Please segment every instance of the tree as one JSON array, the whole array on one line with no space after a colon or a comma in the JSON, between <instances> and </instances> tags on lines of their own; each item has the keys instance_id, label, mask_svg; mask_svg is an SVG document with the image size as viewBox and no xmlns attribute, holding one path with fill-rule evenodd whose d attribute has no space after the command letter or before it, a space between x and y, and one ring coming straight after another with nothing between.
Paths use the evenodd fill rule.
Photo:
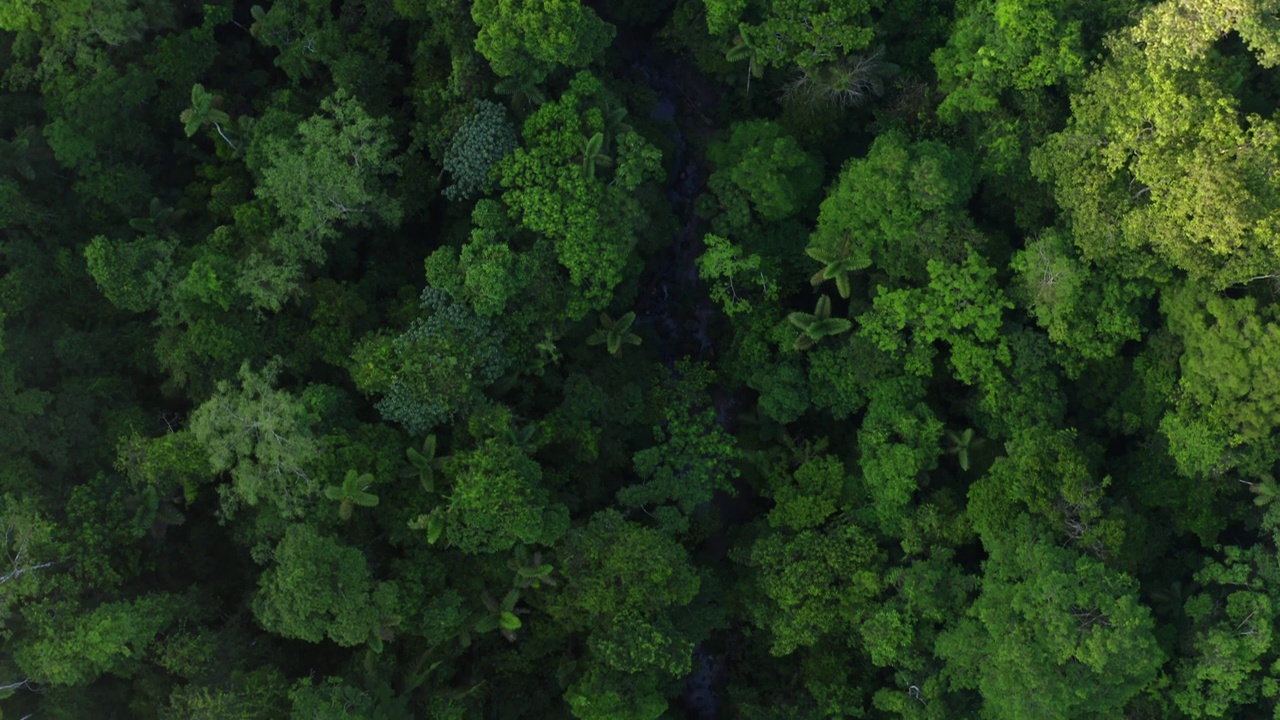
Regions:
<instances>
[{"instance_id":1,"label":"tree","mask_svg":"<svg viewBox=\"0 0 1280 720\"><path fill-rule=\"evenodd\" d=\"M1151 284L1134 279L1122 279L1081 258L1068 233L1057 228L1046 231L1015 253L1010 264L1020 282L1011 288L1010 295L1024 306L1055 342L1067 347L1087 359L1099 360L1115 356L1123 344L1141 338L1144 329L1141 316L1154 292Z\"/></svg>"},{"instance_id":2,"label":"tree","mask_svg":"<svg viewBox=\"0 0 1280 720\"><path fill-rule=\"evenodd\" d=\"M450 544L469 554L504 552L519 544L552 546L568 528L568 510L562 505L552 502L548 492L542 485L542 469L515 445L498 438L490 438L472 450L458 451L443 462L444 473L450 478L452 487L445 504L445 534Z\"/></svg>"},{"instance_id":3,"label":"tree","mask_svg":"<svg viewBox=\"0 0 1280 720\"><path fill-rule=\"evenodd\" d=\"M489 189L491 171L500 160L517 148L516 133L506 110L501 106L486 100L480 100L475 102L475 110L459 127L444 155L442 163L445 170L454 178L454 183L444 189L443 193L449 199L455 201L466 200Z\"/></svg>"},{"instance_id":4,"label":"tree","mask_svg":"<svg viewBox=\"0 0 1280 720\"><path fill-rule=\"evenodd\" d=\"M809 349L825 338L845 333L852 329L853 323L845 318L831 318L831 299L825 295L820 296L813 313L793 312L787 316L788 321L802 332L794 341L794 349L800 351Z\"/></svg>"},{"instance_id":5,"label":"tree","mask_svg":"<svg viewBox=\"0 0 1280 720\"><path fill-rule=\"evenodd\" d=\"M871 608L871 602L882 589L881 573L885 559L870 535L857 526L848 513L835 516L819 528L794 532L774 532L766 534L736 554L734 559L752 569L747 609L754 624L769 631L771 655L786 656L803 647L812 646L825 636L839 637L850 633Z\"/></svg>"},{"instance_id":6,"label":"tree","mask_svg":"<svg viewBox=\"0 0 1280 720\"><path fill-rule=\"evenodd\" d=\"M237 149L236 144L229 139L223 129L222 125L231 121L230 115L218 108L220 97L206 90L202 84L197 83L192 86L190 107L182 112L180 119L184 126L184 131L187 137L191 137L203 127L209 124L213 125L218 134L233 150Z\"/></svg>"},{"instance_id":7,"label":"tree","mask_svg":"<svg viewBox=\"0 0 1280 720\"><path fill-rule=\"evenodd\" d=\"M635 312L629 312L614 320L604 313L599 316L600 328L593 332L586 341L588 345L605 345L610 354L616 357L620 355L623 344L636 345L641 344L641 337L629 331L636 317Z\"/></svg>"},{"instance_id":8,"label":"tree","mask_svg":"<svg viewBox=\"0 0 1280 720\"><path fill-rule=\"evenodd\" d=\"M703 239L705 250L697 259L699 277L708 284L711 298L718 303L729 317L759 309L778 299L779 291L776 270L756 253L746 254L742 247L719 235L707 234Z\"/></svg>"},{"instance_id":9,"label":"tree","mask_svg":"<svg viewBox=\"0 0 1280 720\"><path fill-rule=\"evenodd\" d=\"M897 66L882 59L884 48L880 47L868 53L844 57L821 64L801 68L792 80L784 86L783 95L785 101L804 107L812 108L831 107L842 109L852 108L862 104L872 96L878 97L883 96L886 90L886 80L892 79L901 70Z\"/></svg>"},{"instance_id":10,"label":"tree","mask_svg":"<svg viewBox=\"0 0 1280 720\"><path fill-rule=\"evenodd\" d=\"M573 289L558 312L565 319L578 320L591 310L604 310L613 299L613 292L634 263L637 234L651 219L633 195L645 182L662 177L661 153L634 131L619 134L612 148L601 148L614 156L612 178L583 170L583 140L606 131L605 107L609 95L599 80L586 72L579 72L558 100L543 105L525 121L522 131L524 146L502 160L497 169L508 214L526 230L548 238L559 262L567 271Z\"/></svg>"},{"instance_id":11,"label":"tree","mask_svg":"<svg viewBox=\"0 0 1280 720\"><path fill-rule=\"evenodd\" d=\"M355 227L367 227L379 222L395 228L403 214L400 201L390 196L381 178L401 172L388 119L371 117L356 98L340 88L320 103L320 112L282 133L254 138L255 151L266 159L255 194L273 203L288 223L289 230L302 236L295 240L281 240L279 249L314 263L324 259L318 241L336 236L335 225L340 222Z\"/></svg>"},{"instance_id":12,"label":"tree","mask_svg":"<svg viewBox=\"0 0 1280 720\"><path fill-rule=\"evenodd\" d=\"M53 537L55 527L39 510L32 497L19 499L7 494L0 497L0 551L7 560L0 567L0 634L6 634L8 624L20 600L38 596L43 585L42 578L63 561Z\"/></svg>"},{"instance_id":13,"label":"tree","mask_svg":"<svg viewBox=\"0 0 1280 720\"><path fill-rule=\"evenodd\" d=\"M636 473L645 482L620 489L617 495L618 504L628 507L638 507L657 517L662 528L674 534L681 534L689 530L689 520L698 506L711 501L715 490L733 492L729 479L739 474L733 463L740 457L734 438L719 424L706 389L714 377L706 366L684 361L677 364L677 375L663 378L655 387L651 396L654 419L653 435L658 444L634 453L631 463Z\"/></svg>"},{"instance_id":14,"label":"tree","mask_svg":"<svg viewBox=\"0 0 1280 720\"><path fill-rule=\"evenodd\" d=\"M126 677L133 673L159 633L172 624L179 615L180 599L172 595L152 594L132 600L120 600L103 603L91 609L83 609L64 602L49 606L37 606L29 609L28 620L36 613L47 615L43 621L28 625L26 636L13 650L13 659L31 681L58 686L87 685L108 671Z\"/></svg>"},{"instance_id":15,"label":"tree","mask_svg":"<svg viewBox=\"0 0 1280 720\"><path fill-rule=\"evenodd\" d=\"M237 387L226 381L217 382L214 396L191 413L190 430L207 454L212 472L229 472L232 482L223 494L224 510L230 516L241 503L251 506L268 503L287 516L300 516L310 497L319 491L313 465L321 453L312 428L320 421L301 396L273 387L282 365L275 360L259 372L253 372L247 362L241 366Z\"/></svg>"},{"instance_id":16,"label":"tree","mask_svg":"<svg viewBox=\"0 0 1280 720\"><path fill-rule=\"evenodd\" d=\"M851 292L850 274L866 267L865 262L851 255L852 237L847 237L838 247L809 246L805 253L825 266L811 277L811 283L815 288L827 281L834 280L841 298L849 299Z\"/></svg>"},{"instance_id":17,"label":"tree","mask_svg":"<svg viewBox=\"0 0 1280 720\"><path fill-rule=\"evenodd\" d=\"M275 66L283 70L294 83L314 77L316 61L331 58L337 54L342 40L328 21L330 17L329 6L314 0L276 0L265 10L259 5L252 5L249 11L254 22L249 27L250 34L262 44L279 52L274 61Z\"/></svg>"},{"instance_id":18,"label":"tree","mask_svg":"<svg viewBox=\"0 0 1280 720\"><path fill-rule=\"evenodd\" d=\"M774 506L767 515L770 527L782 527L799 530L821 527L830 516L843 509L847 493L848 477L843 464L838 457L828 454L807 457L808 452L792 473L788 467L774 469L770 476ZM826 443L820 443L818 447L824 447Z\"/></svg>"},{"instance_id":19,"label":"tree","mask_svg":"<svg viewBox=\"0 0 1280 720\"><path fill-rule=\"evenodd\" d=\"M779 124L766 120L752 120L733 124L728 139L714 144L707 150L707 156L715 170L708 182L708 187L719 196L722 205L729 205L735 196L744 197L760 217L769 221L778 221L804 211L816 196L821 180L821 164L818 159L805 151Z\"/></svg>"},{"instance_id":20,"label":"tree","mask_svg":"<svg viewBox=\"0 0 1280 720\"><path fill-rule=\"evenodd\" d=\"M817 227L810 239L807 251L812 257L837 259L851 271L871 266L886 272L892 280L923 277L926 263L931 260L952 261L963 259L965 243L956 239L972 234L964 206L973 190L976 177L970 160L962 153L934 141L912 142L899 131L888 131L877 136L865 158L849 160L820 206Z\"/></svg>"},{"instance_id":21,"label":"tree","mask_svg":"<svg viewBox=\"0 0 1280 720\"><path fill-rule=\"evenodd\" d=\"M343 482L339 485L328 486L325 490L325 496L331 500L340 501L339 514L342 520L350 520L355 506L368 507L376 507L379 502L378 496L366 491L375 480L371 474L359 474L355 469L348 470Z\"/></svg>"},{"instance_id":22,"label":"tree","mask_svg":"<svg viewBox=\"0 0 1280 720\"><path fill-rule=\"evenodd\" d=\"M496 74L503 77L526 74L537 83L559 66L576 69L586 67L609 45L615 34L614 28L600 19L592 9L583 6L580 0L479 0L472 5L471 14L479 28L475 48L487 59Z\"/></svg>"},{"instance_id":23,"label":"tree","mask_svg":"<svg viewBox=\"0 0 1280 720\"><path fill-rule=\"evenodd\" d=\"M173 267L173 256L178 243L152 234L147 234L133 241L116 242L100 235L93 238L84 250L89 272L109 301L120 309L132 312L144 312L156 309L166 297Z\"/></svg>"},{"instance_id":24,"label":"tree","mask_svg":"<svg viewBox=\"0 0 1280 720\"><path fill-rule=\"evenodd\" d=\"M421 300L424 316L413 320L408 330L396 337L384 331L375 333L360 342L352 355L350 369L357 388L367 394L382 394L377 407L385 418L400 423L413 435L422 434L474 403L482 389L497 380L505 369L507 361L502 346L504 335L489 320L477 317L462 305L452 301L441 291L429 286L422 291Z\"/></svg>"},{"instance_id":25,"label":"tree","mask_svg":"<svg viewBox=\"0 0 1280 720\"><path fill-rule=\"evenodd\" d=\"M1207 558L1195 577L1202 591L1186 599L1184 609L1191 626L1187 630L1193 651L1178 660L1172 695L1180 710L1190 718L1227 717L1257 703L1268 702L1259 698L1265 685L1275 681L1263 679L1265 661L1275 656L1272 643L1275 614L1274 574L1266 569L1276 558L1260 546L1247 549L1234 547L1222 548L1222 559Z\"/></svg>"},{"instance_id":26,"label":"tree","mask_svg":"<svg viewBox=\"0 0 1280 720\"><path fill-rule=\"evenodd\" d=\"M564 695L576 717L587 719L617 717L656 720L667 707L661 688L672 679L685 676L690 671L693 643L701 638L688 636L688 608L701 587L701 578L689 562L687 551L668 534L626 519L613 508L595 513L587 524L568 533L557 552L564 579L563 588L549 601L548 612L568 630L587 633L587 665Z\"/></svg>"},{"instance_id":27,"label":"tree","mask_svg":"<svg viewBox=\"0 0 1280 720\"><path fill-rule=\"evenodd\" d=\"M977 532L984 540L1000 536L1018 517L1035 517L1055 536L1067 540L1078 548L1105 558L1117 554L1124 539L1124 522L1110 506L1103 491L1111 482L1109 475L1097 480L1087 454L1079 447L1075 430L1056 430L1042 426L1016 428L1013 439L1005 444L1005 456L998 458L986 473L970 487L967 512Z\"/></svg>"},{"instance_id":28,"label":"tree","mask_svg":"<svg viewBox=\"0 0 1280 720\"><path fill-rule=\"evenodd\" d=\"M1127 277L1165 278L1172 266L1219 289L1275 272L1277 260L1275 212L1280 196L1273 169L1279 135L1272 121L1242 110L1235 60L1213 49L1216 43L1234 33L1253 51L1256 63L1267 68L1279 63L1266 3L1244 0L1225 5L1209 0L1171 0L1146 8L1132 26L1109 40L1110 57L1084 84L1067 127L1051 137L1032 157L1032 168L1041 179L1052 184L1056 199L1068 218L1077 245L1086 259L1108 266Z\"/></svg>"},{"instance_id":29,"label":"tree","mask_svg":"<svg viewBox=\"0 0 1280 720\"><path fill-rule=\"evenodd\" d=\"M1280 397L1271 378L1273 365L1268 359L1280 346L1280 328L1271 305L1260 306L1254 297L1231 300L1191 283L1180 288L1170 288L1163 296L1161 306L1167 317L1170 330L1182 339L1180 394L1175 410L1164 418L1160 430L1170 439L1171 453L1184 473L1198 475L1245 462L1239 454L1253 444L1258 451L1266 447L1274 428L1280 423ZM1257 456L1254 461L1268 467L1271 461Z\"/></svg>"},{"instance_id":30,"label":"tree","mask_svg":"<svg viewBox=\"0 0 1280 720\"><path fill-rule=\"evenodd\" d=\"M395 615L398 606L396 585L374 580L360 551L342 544L308 525L292 524L271 553L273 563L260 577L258 591L252 602L254 614L265 630L285 637L318 643L327 638L343 647L357 646L373 640L388 616Z\"/></svg>"},{"instance_id":31,"label":"tree","mask_svg":"<svg viewBox=\"0 0 1280 720\"><path fill-rule=\"evenodd\" d=\"M757 50L758 62L773 67L783 67L794 64L805 67L840 57L844 53L855 52L869 46L874 34L870 13L882 4L875 0L857 0L850 2L827 0L799 3L788 0L703 0L706 7L707 28L713 36L734 33Z\"/></svg>"},{"instance_id":32,"label":"tree","mask_svg":"<svg viewBox=\"0 0 1280 720\"><path fill-rule=\"evenodd\" d=\"M1012 359L1007 340L1001 334L1005 310L1014 307L994 281L996 272L981 254L970 248L963 262L953 263L931 260L926 264L930 279L926 288L902 288L879 293L874 299L872 310L858 317L860 332L883 351L901 354L906 372L928 377L932 374L931 361L936 351L934 344L942 340L950 346L949 361L956 379L968 385L977 385L991 394L1001 390L1005 384L1003 369Z\"/></svg>"},{"instance_id":33,"label":"tree","mask_svg":"<svg viewBox=\"0 0 1280 720\"><path fill-rule=\"evenodd\" d=\"M949 665L949 673L956 687L978 689L984 700L984 714L993 718L1058 718L1115 717L1136 694L1153 681L1164 658L1153 632L1154 624L1150 611L1139 602L1136 581L1091 558L1058 546L1022 517L998 536L983 539L990 555L984 566L982 590L963 620L939 638L936 651Z\"/></svg>"},{"instance_id":34,"label":"tree","mask_svg":"<svg viewBox=\"0 0 1280 720\"><path fill-rule=\"evenodd\" d=\"M869 390L866 414L857 432L860 465L865 486L871 497L873 510L882 531L891 536L901 536L908 515L907 511L915 493L928 473L936 468L941 449L939 443L944 431L942 423L926 403L926 386L912 377L900 377L883 379Z\"/></svg>"},{"instance_id":35,"label":"tree","mask_svg":"<svg viewBox=\"0 0 1280 720\"><path fill-rule=\"evenodd\" d=\"M1067 111L1060 98L1079 89L1087 75L1089 62L1100 49L1103 34L1124 25L1140 3L1126 1L1086 7L1056 0L1025 0L1014 4L989 0L973 0L957 7L957 18L944 47L934 50L931 57L944 97L937 109L938 116L946 123L970 129L983 155L984 170L989 174L1009 176L1012 183L1024 183L1030 179L1026 153L1054 130L1055 120Z\"/></svg>"}]
</instances>

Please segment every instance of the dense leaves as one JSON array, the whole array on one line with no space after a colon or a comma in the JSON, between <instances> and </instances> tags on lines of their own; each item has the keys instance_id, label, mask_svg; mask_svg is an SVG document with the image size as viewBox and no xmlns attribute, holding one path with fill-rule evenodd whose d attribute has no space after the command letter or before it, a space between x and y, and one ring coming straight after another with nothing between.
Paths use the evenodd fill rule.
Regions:
<instances>
[{"instance_id":1,"label":"dense leaves","mask_svg":"<svg viewBox=\"0 0 1280 720\"><path fill-rule=\"evenodd\" d=\"M12 718L584 720L1280 719L1280 501L1280 194L1277 177L1280 35L1277 0L209 0L0 0L0 665L0 708Z\"/></svg>"}]
</instances>

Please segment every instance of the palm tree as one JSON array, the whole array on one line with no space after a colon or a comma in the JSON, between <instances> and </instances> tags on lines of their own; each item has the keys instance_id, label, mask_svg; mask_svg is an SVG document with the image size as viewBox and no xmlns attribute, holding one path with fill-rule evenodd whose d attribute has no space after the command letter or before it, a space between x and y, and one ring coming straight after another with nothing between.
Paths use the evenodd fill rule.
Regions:
<instances>
[{"instance_id":1,"label":"palm tree","mask_svg":"<svg viewBox=\"0 0 1280 720\"><path fill-rule=\"evenodd\" d=\"M163 206L159 199L153 197L150 203L148 217L130 219L129 224L134 230L147 235L155 235L174 238L178 235L173 229L173 222L182 216L183 211L176 211L172 208Z\"/></svg>"},{"instance_id":2,"label":"palm tree","mask_svg":"<svg viewBox=\"0 0 1280 720\"><path fill-rule=\"evenodd\" d=\"M629 331L636 317L635 312L628 312L616 320L611 319L605 312L600 315L600 327L586 341L588 345L594 345L605 344L611 355L619 356L623 344L640 345L642 341L640 337Z\"/></svg>"},{"instance_id":3,"label":"palm tree","mask_svg":"<svg viewBox=\"0 0 1280 720\"><path fill-rule=\"evenodd\" d=\"M411 464L402 474L407 477L417 476L424 491L430 494L435 492L435 472L449 456L437 457L437 438L434 433L427 435L424 439L421 451L410 447L405 453Z\"/></svg>"},{"instance_id":4,"label":"palm tree","mask_svg":"<svg viewBox=\"0 0 1280 720\"><path fill-rule=\"evenodd\" d=\"M975 449L981 445L982 439L974 440L974 432L973 428L968 428L959 433L949 430L945 431L949 444L944 453L951 455L956 455L958 463L963 471L968 471L970 467L970 461L969 454L971 449Z\"/></svg>"},{"instance_id":5,"label":"palm tree","mask_svg":"<svg viewBox=\"0 0 1280 720\"><path fill-rule=\"evenodd\" d=\"M371 507L379 505L379 498L371 493L367 492L367 488L374 483L374 477L370 474L359 474L355 469L348 470L342 484L328 487L325 491L326 497L331 500L340 501L339 515L344 520L349 520L352 515L354 506Z\"/></svg>"},{"instance_id":6,"label":"palm tree","mask_svg":"<svg viewBox=\"0 0 1280 720\"><path fill-rule=\"evenodd\" d=\"M11 172L27 180L32 180L37 176L29 156L32 145L39 137L39 132L35 126L27 126L17 132L13 140L9 141L0 140L0 172Z\"/></svg>"},{"instance_id":7,"label":"palm tree","mask_svg":"<svg viewBox=\"0 0 1280 720\"><path fill-rule=\"evenodd\" d=\"M191 99L191 106L180 114L180 120L184 125L184 130L187 136L191 137L201 128L208 124L212 124L222 138L233 150L237 149L235 144L227 137L222 128L222 123L229 123L231 119L229 115L217 107L220 103L221 97L207 91L202 84L197 83L192 86Z\"/></svg>"},{"instance_id":8,"label":"palm tree","mask_svg":"<svg viewBox=\"0 0 1280 720\"><path fill-rule=\"evenodd\" d=\"M901 71L897 65L882 60L883 48L878 48L869 54L844 57L835 61L805 68L783 89L783 99L807 106L832 106L843 109L860 105L869 95L882 96L885 90L885 81L897 75Z\"/></svg>"},{"instance_id":9,"label":"palm tree","mask_svg":"<svg viewBox=\"0 0 1280 720\"><path fill-rule=\"evenodd\" d=\"M748 62L747 86L745 90L749 93L752 77L759 79L763 74L763 66L758 63L760 51L756 45L747 39L744 24L739 24L739 34L734 38L734 45L726 54L726 59L731 62L738 62L744 60Z\"/></svg>"},{"instance_id":10,"label":"palm tree","mask_svg":"<svg viewBox=\"0 0 1280 720\"><path fill-rule=\"evenodd\" d=\"M611 99L606 99L600 108L604 121L604 147L612 146L618 137L634 129L627 120L628 114L626 106Z\"/></svg>"},{"instance_id":11,"label":"palm tree","mask_svg":"<svg viewBox=\"0 0 1280 720\"><path fill-rule=\"evenodd\" d=\"M551 576L554 566L542 562L542 551L536 551L530 556L527 550L523 545L518 545L515 551L514 557L508 561L508 567L516 573L511 585L517 589L523 589L531 587L536 589L545 584L553 587L558 584Z\"/></svg>"},{"instance_id":12,"label":"palm tree","mask_svg":"<svg viewBox=\"0 0 1280 720\"><path fill-rule=\"evenodd\" d=\"M594 179L596 167L611 167L614 159L604 154L604 133L597 132L589 138L583 138L581 158L583 174L590 179Z\"/></svg>"},{"instance_id":13,"label":"palm tree","mask_svg":"<svg viewBox=\"0 0 1280 720\"><path fill-rule=\"evenodd\" d=\"M518 616L527 612L514 608L520 596L519 589L511 589L499 604L486 589L482 592L481 599L488 611L474 626L475 631L480 633L489 632L495 629L499 630L502 636L510 642L515 642L516 638L515 631L522 627L522 622Z\"/></svg>"},{"instance_id":14,"label":"palm tree","mask_svg":"<svg viewBox=\"0 0 1280 720\"><path fill-rule=\"evenodd\" d=\"M849 299L851 292L850 273L860 270L866 265L857 258L852 257L850 253L851 239L847 237L838 249L815 247L806 248L805 253L825 266L811 277L811 284L816 287L829 280L835 280L841 298Z\"/></svg>"},{"instance_id":15,"label":"palm tree","mask_svg":"<svg viewBox=\"0 0 1280 720\"><path fill-rule=\"evenodd\" d=\"M1250 491L1258 497L1254 497L1254 504L1260 507L1270 504L1280 496L1280 490L1273 476L1269 473L1261 476L1258 482L1250 485Z\"/></svg>"},{"instance_id":16,"label":"palm tree","mask_svg":"<svg viewBox=\"0 0 1280 720\"><path fill-rule=\"evenodd\" d=\"M518 428L513 424L508 427L507 431L507 435L512 444L522 452L531 455L536 451L537 446L533 439L538 429L536 423L531 423Z\"/></svg>"},{"instance_id":17,"label":"palm tree","mask_svg":"<svg viewBox=\"0 0 1280 720\"><path fill-rule=\"evenodd\" d=\"M787 316L788 321L802 331L794 343L794 349L802 351L812 347L823 338L838 335L848 331L852 328L852 322L844 318L831 318L831 302L829 297L824 295L819 298L813 314L798 312L794 312Z\"/></svg>"},{"instance_id":18,"label":"palm tree","mask_svg":"<svg viewBox=\"0 0 1280 720\"><path fill-rule=\"evenodd\" d=\"M504 78L495 85L494 92L498 94L511 96L512 111L518 115L530 107L538 107L546 101L546 97L532 76L524 74Z\"/></svg>"}]
</instances>

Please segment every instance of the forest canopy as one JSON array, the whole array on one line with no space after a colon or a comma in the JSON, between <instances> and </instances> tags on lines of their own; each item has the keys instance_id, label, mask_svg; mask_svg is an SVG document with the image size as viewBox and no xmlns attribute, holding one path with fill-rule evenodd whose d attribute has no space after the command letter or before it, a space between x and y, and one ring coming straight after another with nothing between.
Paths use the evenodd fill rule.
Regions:
<instances>
[{"instance_id":1,"label":"forest canopy","mask_svg":"<svg viewBox=\"0 0 1280 720\"><path fill-rule=\"evenodd\" d=\"M1280 720L1280 162L1280 0L109 0L0 0L0 717L207 720L678 720L1047 720Z\"/></svg>"}]
</instances>

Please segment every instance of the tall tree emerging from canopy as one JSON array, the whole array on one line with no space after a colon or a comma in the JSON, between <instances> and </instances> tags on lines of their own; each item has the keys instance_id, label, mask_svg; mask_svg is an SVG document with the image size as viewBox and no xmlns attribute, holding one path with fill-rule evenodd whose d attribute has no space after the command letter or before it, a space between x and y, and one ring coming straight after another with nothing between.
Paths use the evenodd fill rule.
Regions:
<instances>
[{"instance_id":1,"label":"tall tree emerging from canopy","mask_svg":"<svg viewBox=\"0 0 1280 720\"><path fill-rule=\"evenodd\" d=\"M1032 158L1035 174L1053 185L1058 203L1068 216L1077 244L1087 259L1111 265L1128 276L1164 277L1170 265L1220 288L1277 272L1280 262L1280 181L1276 171L1280 139L1274 119L1249 110L1243 79L1253 63L1268 69L1280 63L1280 44L1274 32L1274 3L1258 0L1169 0L1144 11L1134 26L1110 39L1111 58L1085 82L1083 93L1073 98L1073 113L1066 129L1052 137ZM1234 33L1251 52L1233 56L1214 47ZM1274 81L1262 76L1261 81L1274 91Z\"/></svg>"},{"instance_id":2,"label":"tall tree emerging from canopy","mask_svg":"<svg viewBox=\"0 0 1280 720\"><path fill-rule=\"evenodd\" d=\"M522 129L523 146L500 161L496 171L504 191L502 198L511 217L525 229L550 239L561 264L566 268L577 295L563 316L577 320L591 310L605 310L613 297L613 291L635 259L637 234L651 219L633 195L646 181L662 179L661 153L643 137L603 112L602 107L612 100L599 79L584 70L574 77L568 90L555 102L544 104L526 120ZM595 169L596 162L586 162L594 144L594 151L611 157L612 173ZM600 143L590 142L599 135Z\"/></svg>"},{"instance_id":3,"label":"tall tree emerging from canopy","mask_svg":"<svg viewBox=\"0 0 1280 720\"><path fill-rule=\"evenodd\" d=\"M285 516L300 513L303 501L321 490L311 473L313 463L319 459L320 450L311 428L319 420L302 399L292 393L274 388L280 365L273 363L259 373L252 371L247 363L241 367L237 385L223 380L218 383L214 396L194 411L190 423L190 430L207 451L213 472L229 472L232 482L224 494L225 508L230 511L242 503L252 506L262 503L274 504Z\"/></svg>"},{"instance_id":4,"label":"tall tree emerging from canopy","mask_svg":"<svg viewBox=\"0 0 1280 720\"><path fill-rule=\"evenodd\" d=\"M396 606L396 589L393 584L374 582L362 552L318 533L311 525L291 525L271 555L275 564L262 574L259 591L253 602L254 613L263 627L282 636L318 643L327 638L342 646L358 645L370 640Z\"/></svg>"},{"instance_id":5,"label":"tall tree emerging from canopy","mask_svg":"<svg viewBox=\"0 0 1280 720\"><path fill-rule=\"evenodd\" d=\"M441 291L429 286L422 293L423 317L414 320L405 332L397 336L384 332L375 333L361 341L354 350L350 368L355 384L363 393L384 395L376 406L385 418L401 424L412 434L422 434L471 405L481 390L498 379L508 363L501 346L505 336L488 320L477 316L462 304L452 301Z\"/></svg>"},{"instance_id":6,"label":"tall tree emerging from canopy","mask_svg":"<svg viewBox=\"0 0 1280 720\"><path fill-rule=\"evenodd\" d=\"M272 249L286 261L323 262L325 255L320 242L336 237L340 224L352 227L369 227L379 223L395 228L403 217L401 202L389 194L383 179L400 171L389 119L371 117L356 98L341 88L321 102L321 112L296 125L296 130L264 136L250 154L265 161L256 193L276 206L287 225L272 238Z\"/></svg>"},{"instance_id":7,"label":"tall tree emerging from canopy","mask_svg":"<svg viewBox=\"0 0 1280 720\"><path fill-rule=\"evenodd\" d=\"M615 33L613 26L601 20L592 9L583 6L581 0L476 0L472 6L472 17L480 28L475 48L488 60L495 73L501 76L524 75L534 82L540 82L559 65L573 69L583 68L592 62L612 40Z\"/></svg>"},{"instance_id":8,"label":"tall tree emerging from canopy","mask_svg":"<svg viewBox=\"0 0 1280 720\"><path fill-rule=\"evenodd\" d=\"M979 689L985 701L983 716L1000 720L1106 718L1118 717L1127 701L1153 680L1164 658L1153 634L1154 623L1150 611L1140 603L1135 579L1109 569L1101 562L1058 546L1037 531L1030 520L1023 517L1006 536L983 541L991 556L985 564L982 591L963 622L939 639L937 653L949 662L954 684Z\"/></svg>"}]
</instances>

